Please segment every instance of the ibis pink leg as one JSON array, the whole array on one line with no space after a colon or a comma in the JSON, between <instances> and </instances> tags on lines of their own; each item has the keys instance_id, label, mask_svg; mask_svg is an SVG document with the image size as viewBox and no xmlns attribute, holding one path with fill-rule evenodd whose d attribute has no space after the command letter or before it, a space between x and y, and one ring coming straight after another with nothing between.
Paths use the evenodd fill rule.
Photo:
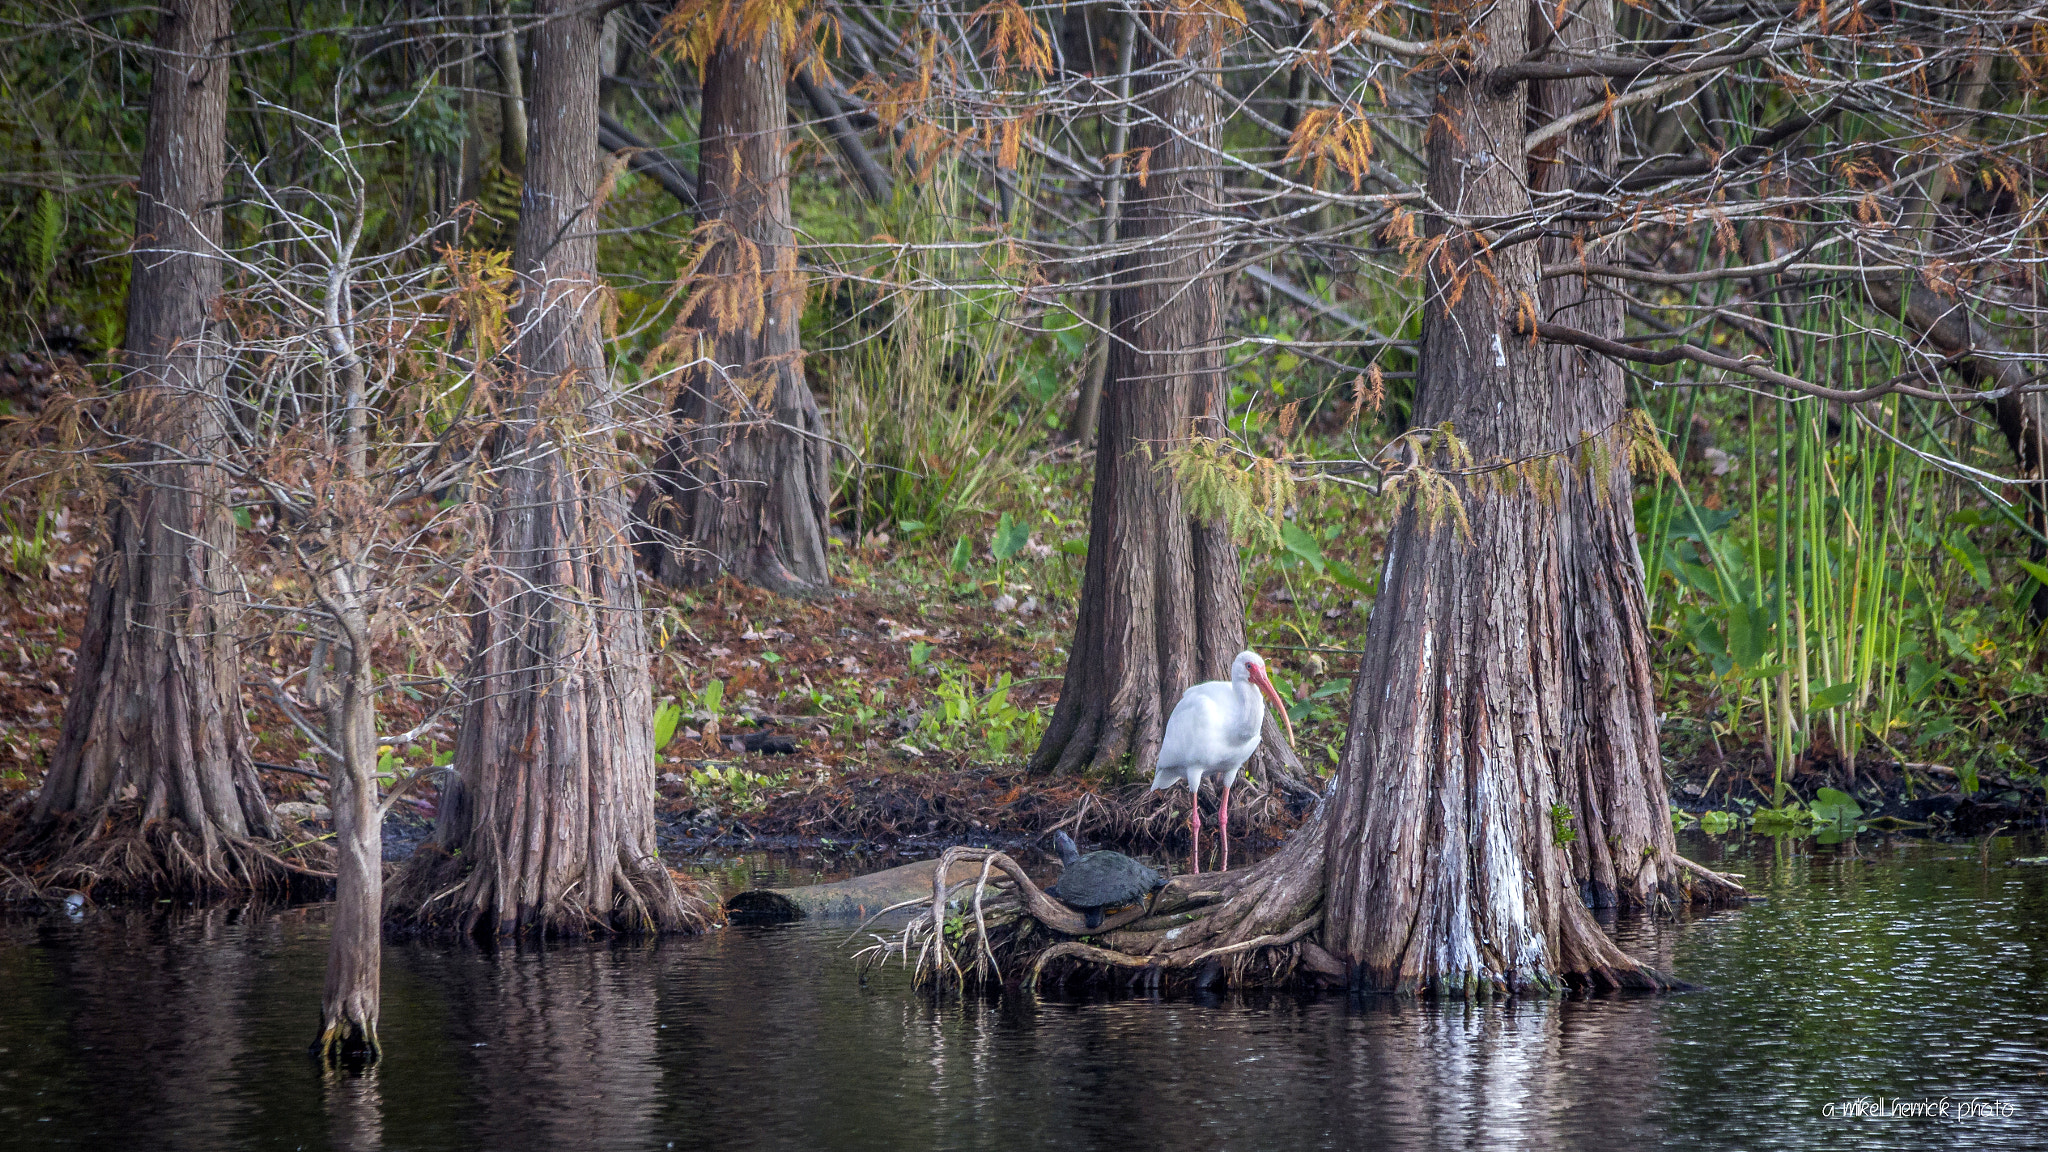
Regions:
<instances>
[{"instance_id":1,"label":"ibis pink leg","mask_svg":"<svg viewBox=\"0 0 2048 1152\"><path fill-rule=\"evenodd\" d=\"M1220 870L1225 872L1229 871L1229 807L1230 787L1227 783L1222 790L1219 808L1219 823L1221 839L1221 855Z\"/></svg>"},{"instance_id":2,"label":"ibis pink leg","mask_svg":"<svg viewBox=\"0 0 2048 1152\"><path fill-rule=\"evenodd\" d=\"M1191 803L1189 821L1191 833L1191 874L1200 874L1200 852L1199 839L1201 824L1199 817L1199 803L1198 794L1191 789L1190 794Z\"/></svg>"}]
</instances>

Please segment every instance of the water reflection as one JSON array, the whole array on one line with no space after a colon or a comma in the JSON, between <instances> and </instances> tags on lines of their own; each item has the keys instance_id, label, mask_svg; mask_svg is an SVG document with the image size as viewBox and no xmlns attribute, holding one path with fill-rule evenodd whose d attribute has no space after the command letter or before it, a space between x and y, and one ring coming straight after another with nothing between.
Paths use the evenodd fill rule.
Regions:
<instances>
[{"instance_id":1,"label":"water reflection","mask_svg":"<svg viewBox=\"0 0 2048 1152\"><path fill-rule=\"evenodd\" d=\"M895 971L862 984L842 948L845 926L748 927L662 945L503 950L404 945L386 949L385 1063L369 1074L326 1073L309 1057L324 953L323 910L124 912L0 920L0 1147L347 1149L1273 1147L1615 1148L2033 1146L2048 1112L2048 870L2005 866L2020 849L2007 840L1986 869L1974 848L1912 842L1839 849L1750 844L1719 864L1748 873L1768 902L1684 925L1629 921L1616 928L1629 948L1703 986L1692 994L1473 1006L1273 996L1195 1000L924 999ZM1825 1120L1822 1104L1863 1094L1905 1098L1984 1095L2016 1104L2015 1120L1970 1125Z\"/></svg>"},{"instance_id":2,"label":"water reflection","mask_svg":"<svg viewBox=\"0 0 2048 1152\"><path fill-rule=\"evenodd\" d=\"M379 1152L384 1146L382 1100L378 1089L380 1069L373 1066L363 1070L323 1069L324 1103L331 1146L343 1152Z\"/></svg>"}]
</instances>

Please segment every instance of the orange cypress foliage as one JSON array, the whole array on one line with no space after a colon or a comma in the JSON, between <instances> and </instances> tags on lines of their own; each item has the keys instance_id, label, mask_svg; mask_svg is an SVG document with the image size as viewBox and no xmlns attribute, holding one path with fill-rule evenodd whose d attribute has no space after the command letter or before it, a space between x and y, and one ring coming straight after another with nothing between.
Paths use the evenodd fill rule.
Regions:
<instances>
[{"instance_id":1,"label":"orange cypress foliage","mask_svg":"<svg viewBox=\"0 0 2048 1152\"><path fill-rule=\"evenodd\" d=\"M975 24L987 26L987 46L998 76L1006 75L1012 66L1044 78L1053 67L1050 39L1045 27L1027 13L1017 0L995 0L973 14Z\"/></svg>"},{"instance_id":2,"label":"orange cypress foliage","mask_svg":"<svg viewBox=\"0 0 2048 1152\"><path fill-rule=\"evenodd\" d=\"M786 52L807 32L813 32L824 25L817 17L804 21L805 0L682 0L661 22L660 47L674 59L690 63L701 75L721 41L750 46L759 43L769 32L775 31Z\"/></svg>"},{"instance_id":3,"label":"orange cypress foliage","mask_svg":"<svg viewBox=\"0 0 2048 1152\"><path fill-rule=\"evenodd\" d=\"M1332 165L1349 176L1353 190L1357 190L1369 170L1373 147L1370 123L1363 108L1348 102L1340 108L1311 108L1301 119L1291 137L1286 159L1303 166L1312 166L1311 182L1319 185Z\"/></svg>"}]
</instances>

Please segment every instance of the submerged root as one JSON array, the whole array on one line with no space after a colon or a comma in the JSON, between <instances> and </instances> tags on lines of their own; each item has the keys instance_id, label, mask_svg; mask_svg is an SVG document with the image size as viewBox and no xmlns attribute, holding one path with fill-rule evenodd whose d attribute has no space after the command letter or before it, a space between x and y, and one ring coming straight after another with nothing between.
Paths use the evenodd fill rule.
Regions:
<instances>
[{"instance_id":1,"label":"submerged root","mask_svg":"<svg viewBox=\"0 0 2048 1152\"><path fill-rule=\"evenodd\" d=\"M1739 903L1749 895L1746 888L1742 885L1738 876L1717 872L1682 856L1673 856L1679 867L1699 880L1700 887L1690 893L1693 902L1714 905Z\"/></svg>"},{"instance_id":2,"label":"submerged root","mask_svg":"<svg viewBox=\"0 0 2048 1152\"><path fill-rule=\"evenodd\" d=\"M322 1030L312 1047L315 1056L329 1066L359 1066L374 1063L381 1059L382 1052L374 1020L365 1017L358 1012L349 1012L338 1018L324 1020Z\"/></svg>"}]
</instances>

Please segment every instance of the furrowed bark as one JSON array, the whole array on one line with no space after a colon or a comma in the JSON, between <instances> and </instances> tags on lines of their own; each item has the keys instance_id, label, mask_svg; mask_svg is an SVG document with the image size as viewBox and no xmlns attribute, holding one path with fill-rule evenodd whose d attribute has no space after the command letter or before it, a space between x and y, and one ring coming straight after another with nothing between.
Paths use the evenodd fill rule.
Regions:
<instances>
[{"instance_id":1,"label":"furrowed bark","mask_svg":"<svg viewBox=\"0 0 2048 1152\"><path fill-rule=\"evenodd\" d=\"M1136 65L1148 86L1129 146L1148 157L1148 178L1126 190L1118 237L1140 249L1119 261L1097 452L1088 551L1076 630L1058 704L1031 770L1054 773L1113 768L1128 754L1139 777L1153 772L1167 716L1189 685L1223 676L1244 642L1244 601L1237 551L1224 524L1190 515L1174 478L1159 458L1194 435L1218 434L1227 396L1221 350L1225 283L1207 274L1221 259L1221 235L1213 216L1221 193L1213 158L1219 131L1219 102L1211 90L1187 77L1209 53L1207 33L1179 59L1142 36ZM1266 743L1248 767L1255 780L1277 775L1298 788L1305 773L1268 726Z\"/></svg>"},{"instance_id":2,"label":"furrowed bark","mask_svg":"<svg viewBox=\"0 0 2048 1152\"><path fill-rule=\"evenodd\" d=\"M132 891L214 892L281 883L285 876L246 844L275 832L251 759L240 693L231 561L235 531L220 470L186 462L218 452L226 363L210 312L221 291L220 232L230 25L226 0L174 0L160 19L140 180L124 354L126 373L117 411L121 434L143 444L123 471L106 523L107 544L97 567L63 726L29 829L28 855L53 857L49 882Z\"/></svg>"},{"instance_id":3,"label":"furrowed bark","mask_svg":"<svg viewBox=\"0 0 2048 1152\"><path fill-rule=\"evenodd\" d=\"M1572 835L1562 847L1581 895L1595 907L1651 907L1682 896L1663 772L1648 642L1647 601L1633 514L1633 484L1627 452L1611 452L1564 471L1556 518L1564 596L1562 746L1555 790ZM1616 427L1626 405L1626 380L1619 363L1582 348L1553 344L1543 348L1544 367L1560 410L1559 434L1588 433ZM1618 121L1612 116L1582 121L1531 154L1530 185L1537 193L1606 188L1612 183L1620 150ZM1587 277L1554 277L1541 281L1538 298L1543 319L1618 341L1625 337L1625 299L1612 284ZM1617 41L1613 0L1593 0L1567 9L1533 4L1530 47L1585 55L1612 54ZM1561 118L1600 98L1605 80L1581 78L1531 83L1528 99L1538 125ZM1584 241L1592 230L1582 228L1582 238L1550 234L1540 244L1542 263L1620 263L1618 244Z\"/></svg>"},{"instance_id":4,"label":"furrowed bark","mask_svg":"<svg viewBox=\"0 0 2048 1152\"><path fill-rule=\"evenodd\" d=\"M421 925L489 936L683 930L705 923L703 903L681 890L657 857L653 815L652 705L647 651L613 440L611 383L601 343L593 197L598 187L596 14L576 0L548 0L537 6L534 131L514 255L521 295L516 313L516 389L495 457L499 487L473 619L469 695L435 841L418 852L394 893L393 911Z\"/></svg>"},{"instance_id":5,"label":"furrowed bark","mask_svg":"<svg viewBox=\"0 0 2048 1152\"><path fill-rule=\"evenodd\" d=\"M773 591L799 594L829 587L826 553L830 451L818 406L804 378L799 326L804 294L789 203L784 46L772 28L751 43L723 40L706 66L699 173L700 237L710 246L679 325L702 330L676 398L673 433L635 509L638 552L658 580L680 588L710 583L727 574Z\"/></svg>"},{"instance_id":6,"label":"furrowed bark","mask_svg":"<svg viewBox=\"0 0 2048 1152\"><path fill-rule=\"evenodd\" d=\"M1456 994L1550 992L1565 982L1659 987L1667 981L1622 953L1593 924L1553 835L1560 773L1573 761L1578 685L1573 629L1582 627L1572 537L1561 528L1574 503L1596 510L1616 495L1611 473L1573 482L1577 453L1538 459L1492 482L1456 482L1469 530L1447 509L1417 498L1401 515L1389 540L1385 571L1370 621L1352 703L1350 732L1330 810L1327 849L1328 904L1321 945L1349 967L1353 988ZM1425 230L1436 251L1429 261L1415 425L1453 427L1475 460L1519 460L1567 449L1583 435L1576 397L1587 382L1554 375L1546 352L1513 334L1514 316L1538 306L1539 254L1535 244L1489 249L1480 235L1433 213ZM1523 166L1496 157L1522 157L1527 96L1520 85L1493 86L1488 74L1527 50L1527 6L1481 7L1475 0L1461 11L1474 24L1474 58L1440 84L1428 139L1430 201L1479 222L1529 210L1530 200ZM1566 499L1571 482L1585 494Z\"/></svg>"}]
</instances>

